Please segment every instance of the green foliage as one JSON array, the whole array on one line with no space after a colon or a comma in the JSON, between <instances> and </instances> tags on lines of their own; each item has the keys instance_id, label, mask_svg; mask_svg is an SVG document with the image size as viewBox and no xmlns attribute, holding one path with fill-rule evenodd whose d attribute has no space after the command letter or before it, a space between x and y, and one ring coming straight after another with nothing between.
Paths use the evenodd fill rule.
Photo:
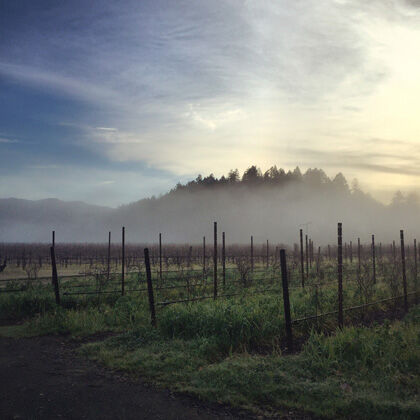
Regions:
<instances>
[{"instance_id":1,"label":"green foliage","mask_svg":"<svg viewBox=\"0 0 420 420\"><path fill-rule=\"evenodd\" d=\"M298 409L329 418L394 419L416 419L420 414L420 403L418 397L420 356L419 335L419 307L411 311L404 322L387 323L370 328L346 328L330 337L312 333L301 354L286 357L274 353L266 356L238 352L226 357L221 354L216 331L211 335L209 329L205 329L207 336L188 333L189 338L169 338L149 327L111 338L104 342L85 345L81 350L83 354L114 368L123 369L177 390L191 393L202 398L248 408L258 413L283 413L284 409Z\"/></svg>"},{"instance_id":2,"label":"green foliage","mask_svg":"<svg viewBox=\"0 0 420 420\"><path fill-rule=\"evenodd\" d=\"M268 346L272 347L283 334L284 326L281 302L278 296L256 296L248 298L223 300L180 306L173 306L168 308L159 315L159 327L165 337L171 338L173 337L186 339L197 338L213 338L221 353L226 354L234 351L259 348Z\"/></svg>"}]
</instances>

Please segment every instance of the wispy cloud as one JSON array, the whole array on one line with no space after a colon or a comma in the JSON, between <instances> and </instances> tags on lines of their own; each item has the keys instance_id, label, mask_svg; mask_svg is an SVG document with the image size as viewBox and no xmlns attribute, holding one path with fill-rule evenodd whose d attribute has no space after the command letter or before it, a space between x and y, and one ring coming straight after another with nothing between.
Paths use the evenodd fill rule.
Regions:
<instances>
[{"instance_id":1,"label":"wispy cloud","mask_svg":"<svg viewBox=\"0 0 420 420\"><path fill-rule=\"evenodd\" d=\"M78 117L74 116L74 108L59 108L63 115L57 118L56 147L61 146L60 130L68 132L74 129L72 140L92 156L92 165L104 157L111 163L139 162L152 170L170 171L177 176L188 176L203 172L223 173L233 167L244 169L253 162L262 166L296 164L332 167L336 163L355 173L396 173L417 177L416 166L420 158L414 146L420 129L417 113L420 103L420 70L415 49L420 41L420 11L418 0L333 0L329 2L310 0L304 2L248 0L244 2L186 0L179 3L146 1L127 1L124 8L111 2L101 5L101 13L82 2L76 4L64 3L52 8L28 7L26 18L12 20L0 45L0 75L7 85L34 88L65 100L79 101L86 106ZM392 144L378 139L399 139Z\"/></svg>"},{"instance_id":2,"label":"wispy cloud","mask_svg":"<svg viewBox=\"0 0 420 420\"><path fill-rule=\"evenodd\" d=\"M0 137L0 143L8 143L6 144L14 143L18 143L19 141L15 139L11 139L3 137Z\"/></svg>"},{"instance_id":3,"label":"wispy cloud","mask_svg":"<svg viewBox=\"0 0 420 420\"><path fill-rule=\"evenodd\" d=\"M114 132L118 130L116 128L108 127L96 127L96 130L103 131L110 131Z\"/></svg>"}]
</instances>

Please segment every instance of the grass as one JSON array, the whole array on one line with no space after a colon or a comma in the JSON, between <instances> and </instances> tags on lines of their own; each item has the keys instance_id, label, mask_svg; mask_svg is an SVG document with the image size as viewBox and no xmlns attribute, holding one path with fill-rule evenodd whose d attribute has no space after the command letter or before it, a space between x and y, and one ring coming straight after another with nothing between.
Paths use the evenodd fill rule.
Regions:
<instances>
[{"instance_id":1,"label":"grass","mask_svg":"<svg viewBox=\"0 0 420 420\"><path fill-rule=\"evenodd\" d=\"M236 352L227 355L219 349L218 336L208 337L203 336L185 339L164 337L159 330L141 329L112 338L103 342L84 345L81 349L82 354L107 366L143 376L156 383L176 390L193 394L200 398L246 408L258 413L281 412L284 408L303 410L326 418L407 419L420 418L420 404L418 392L420 388L420 334L419 321L420 311L418 306L404 320L373 327L348 327L331 336L326 336L313 332L301 353L289 356L282 356L279 351L264 355Z\"/></svg>"},{"instance_id":2,"label":"grass","mask_svg":"<svg viewBox=\"0 0 420 420\"><path fill-rule=\"evenodd\" d=\"M264 280L263 273L244 289L228 277L226 289L220 288L221 293L240 293L235 297L158 307L158 326L154 330L150 325L148 302L144 293L133 293L123 297L113 294L64 295L65 291L86 290L94 291L98 284L97 278L83 280L86 287L68 279L61 284L62 306L56 306L50 284L34 283L21 293L0 293L0 318L22 322L19 326L0 327L0 334L17 337L50 334L62 334L80 337L110 331L117 333L103 342L87 344L80 349L82 354L111 368L121 369L159 385L195 395L200 398L250 409L258 413L282 413L284 409L304 410L315 415L333 418L419 418L420 310L417 305L403 320L372 327L349 327L336 331L336 316L320 318L314 323L301 323L294 325L294 335L298 343L307 340L300 353L286 356L282 354L284 335L283 301L278 282L274 277ZM335 277L333 273L324 278L326 285L317 289L296 287L300 280L296 269L291 280L291 310L293 319L314 314L315 301L319 312L335 311L337 304L337 285L328 283ZM378 312L392 309L395 303L384 303L360 311L344 313L346 324L365 322ZM364 301L358 286L348 278L344 286L344 306L357 305ZM184 299L192 292L185 288L156 291L156 301ZM386 280L380 278L371 291L370 301L389 297L391 292ZM127 275L127 289L143 287L139 277L134 273ZM202 283L196 292L211 296L211 284ZM185 280L174 275L165 285L185 284ZM254 294L268 287L273 288L269 293ZM116 280L109 288L119 288Z\"/></svg>"}]
</instances>

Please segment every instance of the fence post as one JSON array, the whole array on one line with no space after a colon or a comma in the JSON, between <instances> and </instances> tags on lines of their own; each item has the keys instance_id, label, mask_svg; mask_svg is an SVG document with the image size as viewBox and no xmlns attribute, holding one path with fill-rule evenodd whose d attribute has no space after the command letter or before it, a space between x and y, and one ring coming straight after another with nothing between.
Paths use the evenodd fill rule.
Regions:
<instances>
[{"instance_id":1,"label":"fence post","mask_svg":"<svg viewBox=\"0 0 420 420\"><path fill-rule=\"evenodd\" d=\"M56 304L60 306L60 301L59 286L58 281L57 270L56 265L55 250L54 246L51 246L50 249L51 256L52 272L52 281L54 288Z\"/></svg>"},{"instance_id":2,"label":"fence post","mask_svg":"<svg viewBox=\"0 0 420 420\"><path fill-rule=\"evenodd\" d=\"M223 288L225 288L226 282L226 261L225 242L225 232L222 232L222 272Z\"/></svg>"},{"instance_id":3,"label":"fence post","mask_svg":"<svg viewBox=\"0 0 420 420\"><path fill-rule=\"evenodd\" d=\"M55 230L53 230L52 233L52 247L55 247Z\"/></svg>"},{"instance_id":4,"label":"fence post","mask_svg":"<svg viewBox=\"0 0 420 420\"><path fill-rule=\"evenodd\" d=\"M110 267L111 249L111 232L109 232L108 237L108 242L107 259L107 281L109 281L110 273Z\"/></svg>"},{"instance_id":5,"label":"fence post","mask_svg":"<svg viewBox=\"0 0 420 420\"><path fill-rule=\"evenodd\" d=\"M372 260L373 278L373 283L376 284L376 262L375 243L375 238L373 233L372 236L372 246L371 244Z\"/></svg>"},{"instance_id":6,"label":"fence post","mask_svg":"<svg viewBox=\"0 0 420 420\"><path fill-rule=\"evenodd\" d=\"M124 296L125 290L125 228L123 225L122 230L122 258L121 285L121 292L122 296Z\"/></svg>"},{"instance_id":7,"label":"fence post","mask_svg":"<svg viewBox=\"0 0 420 420\"><path fill-rule=\"evenodd\" d=\"M204 235L203 238L203 281L206 280L206 239Z\"/></svg>"},{"instance_id":8,"label":"fence post","mask_svg":"<svg viewBox=\"0 0 420 420\"><path fill-rule=\"evenodd\" d=\"M162 235L163 234L159 233L159 273L160 281L161 285L163 282L162 277L163 279L162 270Z\"/></svg>"},{"instance_id":9,"label":"fence post","mask_svg":"<svg viewBox=\"0 0 420 420\"><path fill-rule=\"evenodd\" d=\"M401 255L402 271L403 283L404 303L404 309L406 313L408 310L407 286L406 275L406 267L405 256L404 235L404 231L400 229L400 235Z\"/></svg>"},{"instance_id":10,"label":"fence post","mask_svg":"<svg viewBox=\"0 0 420 420\"><path fill-rule=\"evenodd\" d=\"M321 259L321 248L322 247L318 246L317 258L316 263L316 269L317 275L319 275Z\"/></svg>"},{"instance_id":11,"label":"fence post","mask_svg":"<svg viewBox=\"0 0 420 420\"><path fill-rule=\"evenodd\" d=\"M269 265L269 242L267 238L266 245L266 268L268 271Z\"/></svg>"},{"instance_id":12,"label":"fence post","mask_svg":"<svg viewBox=\"0 0 420 420\"><path fill-rule=\"evenodd\" d=\"M293 352L293 344L292 327L290 309L290 305L288 283L288 277L286 261L286 257L285 250L281 248L280 253L280 258L282 279L283 297L285 317L286 334L288 351Z\"/></svg>"},{"instance_id":13,"label":"fence post","mask_svg":"<svg viewBox=\"0 0 420 420\"><path fill-rule=\"evenodd\" d=\"M338 256L337 254L338 270L338 322L339 328L343 328L343 293L342 278L343 268L342 263L343 265L342 244L342 223L338 223L338 245L337 250Z\"/></svg>"},{"instance_id":14,"label":"fence post","mask_svg":"<svg viewBox=\"0 0 420 420\"><path fill-rule=\"evenodd\" d=\"M151 317L151 323L153 327L156 327L156 318L155 309L154 298L152 280L150 265L149 251L147 247L144 250L144 254L146 273L147 280L148 294L149 305Z\"/></svg>"},{"instance_id":15,"label":"fence post","mask_svg":"<svg viewBox=\"0 0 420 420\"><path fill-rule=\"evenodd\" d=\"M254 255L253 240L253 236L251 236L251 250L250 248L251 256L251 270L253 273L254 269Z\"/></svg>"},{"instance_id":16,"label":"fence post","mask_svg":"<svg viewBox=\"0 0 420 420\"><path fill-rule=\"evenodd\" d=\"M217 299L217 292L218 294L217 285L217 262L218 264L217 257L217 253L218 249L217 244L217 222L214 222L214 242L213 261L214 268L213 277L213 281L214 291L213 295L214 299Z\"/></svg>"},{"instance_id":17,"label":"fence post","mask_svg":"<svg viewBox=\"0 0 420 420\"><path fill-rule=\"evenodd\" d=\"M301 280L302 288L304 288L305 278L304 280L305 275L304 270L304 259L303 240L303 231L304 230L300 229L300 251L301 269Z\"/></svg>"},{"instance_id":18,"label":"fence post","mask_svg":"<svg viewBox=\"0 0 420 420\"><path fill-rule=\"evenodd\" d=\"M309 260L308 243L308 236L306 233L305 238L305 250L306 256L305 254L306 260L306 280L310 279L309 278Z\"/></svg>"},{"instance_id":19,"label":"fence post","mask_svg":"<svg viewBox=\"0 0 420 420\"><path fill-rule=\"evenodd\" d=\"M417 289L417 280L418 270L418 266L417 257L418 259L417 252L417 242L415 238L414 241L414 281L415 299L415 304L419 303L418 302Z\"/></svg>"},{"instance_id":20,"label":"fence post","mask_svg":"<svg viewBox=\"0 0 420 420\"><path fill-rule=\"evenodd\" d=\"M312 268L313 254L313 242L309 237L309 267Z\"/></svg>"}]
</instances>

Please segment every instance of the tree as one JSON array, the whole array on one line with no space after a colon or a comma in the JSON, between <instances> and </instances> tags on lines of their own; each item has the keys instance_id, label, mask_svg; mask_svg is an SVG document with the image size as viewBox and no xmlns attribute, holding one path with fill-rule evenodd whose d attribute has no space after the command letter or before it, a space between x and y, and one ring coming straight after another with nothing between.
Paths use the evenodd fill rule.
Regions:
<instances>
[{"instance_id":1,"label":"tree","mask_svg":"<svg viewBox=\"0 0 420 420\"><path fill-rule=\"evenodd\" d=\"M242 182L250 184L256 184L263 179L262 176L261 170L254 165L250 167L244 172L244 173L242 177Z\"/></svg>"},{"instance_id":2,"label":"tree","mask_svg":"<svg viewBox=\"0 0 420 420\"><path fill-rule=\"evenodd\" d=\"M405 200L404 196L400 190L398 190L394 195L391 202L391 206L394 207L400 207L404 204Z\"/></svg>"},{"instance_id":3,"label":"tree","mask_svg":"<svg viewBox=\"0 0 420 420\"><path fill-rule=\"evenodd\" d=\"M326 184L330 182L330 180L322 169L313 168L309 168L305 173L303 176L303 180L307 183L312 186L321 186Z\"/></svg>"},{"instance_id":4,"label":"tree","mask_svg":"<svg viewBox=\"0 0 420 420\"><path fill-rule=\"evenodd\" d=\"M332 182L333 187L338 191L348 193L350 190L346 179L342 173L340 171L334 178Z\"/></svg>"},{"instance_id":5,"label":"tree","mask_svg":"<svg viewBox=\"0 0 420 420\"><path fill-rule=\"evenodd\" d=\"M236 170L230 170L228 174L228 179L229 183L234 183L238 182L240 178L238 169L234 169Z\"/></svg>"}]
</instances>

